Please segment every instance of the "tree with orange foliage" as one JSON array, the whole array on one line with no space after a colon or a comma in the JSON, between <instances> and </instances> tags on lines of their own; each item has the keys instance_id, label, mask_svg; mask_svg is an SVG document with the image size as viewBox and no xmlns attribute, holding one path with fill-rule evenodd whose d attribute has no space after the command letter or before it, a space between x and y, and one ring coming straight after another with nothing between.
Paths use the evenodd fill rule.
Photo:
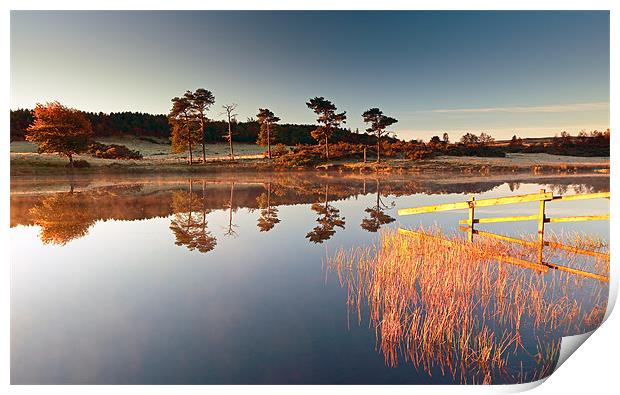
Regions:
<instances>
[{"instance_id":1,"label":"tree with orange foliage","mask_svg":"<svg viewBox=\"0 0 620 395\"><path fill-rule=\"evenodd\" d=\"M81 111L63 106L58 101L44 104L37 103L34 112L34 122L27 128L26 140L38 144L38 153L57 153L69 157L69 166L73 168L73 156L87 150L90 140L93 135L91 123Z\"/></svg>"}]
</instances>

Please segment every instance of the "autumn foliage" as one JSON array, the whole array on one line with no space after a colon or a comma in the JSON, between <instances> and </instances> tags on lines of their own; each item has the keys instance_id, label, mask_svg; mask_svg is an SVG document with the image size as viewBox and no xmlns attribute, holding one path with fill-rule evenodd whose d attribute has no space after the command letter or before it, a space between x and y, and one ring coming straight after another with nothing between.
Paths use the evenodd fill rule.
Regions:
<instances>
[{"instance_id":1,"label":"autumn foliage","mask_svg":"<svg viewBox=\"0 0 620 395\"><path fill-rule=\"evenodd\" d=\"M37 144L39 153L56 153L68 157L72 167L73 163L73 156L87 150L91 138L93 134L92 127L90 123L84 114L78 110L66 107L57 102L53 102L45 104L37 104L34 110L34 122L28 127L27 131L26 140Z\"/></svg>"}]
</instances>

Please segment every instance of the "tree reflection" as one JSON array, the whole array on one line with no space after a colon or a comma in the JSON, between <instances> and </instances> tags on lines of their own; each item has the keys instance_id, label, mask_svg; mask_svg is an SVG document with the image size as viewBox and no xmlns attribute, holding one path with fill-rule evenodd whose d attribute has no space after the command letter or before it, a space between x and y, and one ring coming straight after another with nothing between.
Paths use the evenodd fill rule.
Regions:
<instances>
[{"instance_id":1,"label":"tree reflection","mask_svg":"<svg viewBox=\"0 0 620 395\"><path fill-rule=\"evenodd\" d=\"M83 184L74 191L58 193L59 188L70 189L66 180L54 181L45 192L37 185L33 190L19 183L11 194L10 226L25 225L39 225L41 229L40 239L45 243L63 244L88 234L88 228L98 221L116 220L131 221L165 217L171 222L170 227L179 245L205 252L215 248L216 240L208 230L213 228L213 219L209 225L206 217L211 211L224 210L221 214L228 217L221 224L224 235L237 236L236 213L238 209L259 210L257 226L261 232L270 232L281 220L278 206L314 203L311 208L319 217L306 236L311 242L319 243L332 237L338 227L344 228L344 219L328 202L357 196L361 193L377 193L376 202L366 209L360 226L367 231L374 232L395 221L389 215L386 196L402 197L417 194L450 194L454 193L473 194L483 193L502 185L516 191L520 182L532 182L515 178L510 184L500 180L477 179L454 182L438 182L434 180L405 180L385 177L359 178L334 178L326 187L327 179L295 174L266 178L252 176L229 178L204 179L201 198L200 181L194 179L188 188L187 180L159 183L159 181L137 182L124 181L118 184L95 186ZM609 191L609 176L586 177L546 177L544 186L556 195ZM377 191L371 190L376 183Z\"/></svg>"},{"instance_id":2,"label":"tree reflection","mask_svg":"<svg viewBox=\"0 0 620 395\"><path fill-rule=\"evenodd\" d=\"M335 226L344 229L345 223L345 218L340 216L339 210L329 204L328 193L328 186L326 183L325 188L325 195L324 204L318 203L313 203L311 209L319 215L316 221L319 225L313 228L313 230L307 233L306 237L313 243L320 243L331 238L335 233Z\"/></svg>"},{"instance_id":3,"label":"tree reflection","mask_svg":"<svg viewBox=\"0 0 620 395\"><path fill-rule=\"evenodd\" d=\"M278 211L277 207L271 207L271 182L267 182L267 192L260 195L257 199L258 206L261 210L257 225L261 232L267 232L273 228L280 220L278 217Z\"/></svg>"},{"instance_id":4,"label":"tree reflection","mask_svg":"<svg viewBox=\"0 0 620 395\"><path fill-rule=\"evenodd\" d=\"M189 192L183 191L174 191L172 198L172 209L174 214L170 224L170 228L175 236L175 245L187 247L190 251L197 250L202 253L208 252L214 249L217 243L217 239L213 236L207 227L206 215L211 211L204 206L204 194L205 190L203 182L203 200L193 192L193 184L190 180Z\"/></svg>"},{"instance_id":5,"label":"tree reflection","mask_svg":"<svg viewBox=\"0 0 620 395\"><path fill-rule=\"evenodd\" d=\"M233 210L234 204L234 197L235 183L232 181L230 189L230 196L228 205L229 213L229 223L227 228L224 234L227 236L231 236L236 238L238 235L235 230L238 226L233 223L233 212L236 212L236 208Z\"/></svg>"},{"instance_id":6,"label":"tree reflection","mask_svg":"<svg viewBox=\"0 0 620 395\"><path fill-rule=\"evenodd\" d=\"M96 219L88 208L89 204L89 196L83 193L77 193L73 191L73 185L68 193L57 193L43 199L41 202L30 209L29 213L35 224L41 227L39 235L42 242L46 244L53 244L64 245L70 241L86 235L90 226L95 223Z\"/></svg>"},{"instance_id":7,"label":"tree reflection","mask_svg":"<svg viewBox=\"0 0 620 395\"><path fill-rule=\"evenodd\" d=\"M380 193L380 183L378 179L376 181L376 205L373 207L369 207L365 209L365 212L369 214L368 218L364 218L360 226L369 232L377 232L380 227L384 225L395 221L395 218L388 215L383 211L394 207L395 203L393 202L389 206L383 203Z\"/></svg>"}]
</instances>

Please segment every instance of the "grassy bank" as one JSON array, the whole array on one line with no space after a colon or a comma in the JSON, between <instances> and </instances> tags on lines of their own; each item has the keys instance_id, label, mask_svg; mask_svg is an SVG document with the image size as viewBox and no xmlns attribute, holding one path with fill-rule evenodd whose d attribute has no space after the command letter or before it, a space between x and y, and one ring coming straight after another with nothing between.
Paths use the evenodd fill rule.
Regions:
<instances>
[{"instance_id":1,"label":"grassy bank","mask_svg":"<svg viewBox=\"0 0 620 395\"><path fill-rule=\"evenodd\" d=\"M227 144L208 144L207 149L206 162L188 166L186 154L171 154L169 145L166 141L152 138L125 137L101 139L97 140L106 144L120 144L141 152L145 159L138 160L101 159L90 155L80 155L75 158L89 161L89 168L71 169L67 168L68 159L52 154L36 154L36 145L26 142L11 142L11 175L28 175L65 174L73 171L85 174L99 174L205 173L308 170L362 173L369 172L394 173L447 172L478 175L502 173L532 173L536 174L609 172L609 157L575 157L544 154L533 154L513 153L501 158L494 158L439 156L431 159L415 160L387 158L380 163L374 163L371 158L366 164L356 159L333 160L309 167L282 168L273 161L263 158L263 148L254 144L235 144L235 159L230 158ZM202 153L198 147L194 153L194 158L201 162Z\"/></svg>"}]
</instances>

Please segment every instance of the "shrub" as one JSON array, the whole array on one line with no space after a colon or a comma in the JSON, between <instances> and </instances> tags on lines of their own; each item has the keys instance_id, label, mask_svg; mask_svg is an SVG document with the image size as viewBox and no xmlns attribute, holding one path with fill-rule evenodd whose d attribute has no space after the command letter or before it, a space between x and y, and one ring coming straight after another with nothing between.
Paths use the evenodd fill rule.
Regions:
<instances>
[{"instance_id":1,"label":"shrub","mask_svg":"<svg viewBox=\"0 0 620 395\"><path fill-rule=\"evenodd\" d=\"M313 148L316 146L308 146L298 145L297 147L283 155L276 158L275 161L275 165L279 167L305 167L314 165L322 161L322 153L317 152L318 150Z\"/></svg>"},{"instance_id":2,"label":"shrub","mask_svg":"<svg viewBox=\"0 0 620 395\"><path fill-rule=\"evenodd\" d=\"M95 155L96 157L106 159L142 159L143 157L141 153L136 150L132 150L127 147L123 145L113 144L108 145L97 142L92 142L89 146L88 152Z\"/></svg>"},{"instance_id":3,"label":"shrub","mask_svg":"<svg viewBox=\"0 0 620 395\"><path fill-rule=\"evenodd\" d=\"M418 148L407 152L407 158L414 161L417 160L427 159L431 158L435 156L435 152L431 149L425 148Z\"/></svg>"},{"instance_id":4,"label":"shrub","mask_svg":"<svg viewBox=\"0 0 620 395\"><path fill-rule=\"evenodd\" d=\"M282 156L290 152L290 150L283 144L276 144L271 151L272 157L277 158Z\"/></svg>"}]
</instances>

